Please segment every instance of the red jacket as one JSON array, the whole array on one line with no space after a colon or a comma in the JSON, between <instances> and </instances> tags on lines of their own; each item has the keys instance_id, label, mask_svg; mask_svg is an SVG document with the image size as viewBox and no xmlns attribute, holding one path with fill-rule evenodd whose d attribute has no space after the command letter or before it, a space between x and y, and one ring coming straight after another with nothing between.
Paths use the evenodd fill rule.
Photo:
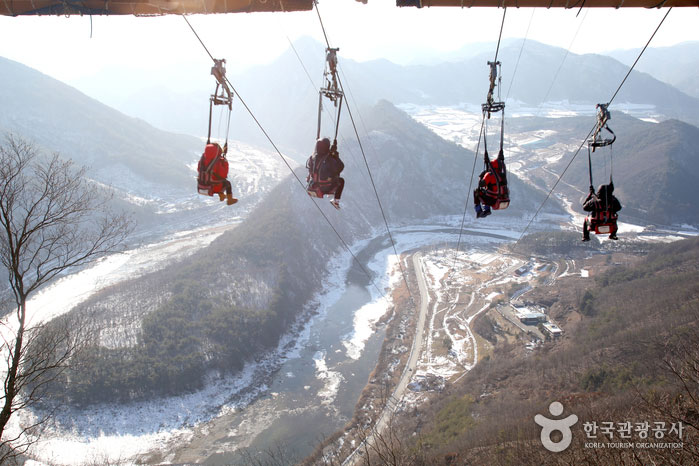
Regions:
<instances>
[{"instance_id":1,"label":"red jacket","mask_svg":"<svg viewBox=\"0 0 699 466\"><path fill-rule=\"evenodd\" d=\"M216 182L218 180L226 179L229 171L229 165L218 144L208 144L205 148L204 154L202 156L204 167L208 167L215 158L218 158L212 169L213 181Z\"/></svg>"},{"instance_id":2,"label":"red jacket","mask_svg":"<svg viewBox=\"0 0 699 466\"><path fill-rule=\"evenodd\" d=\"M478 185L484 190L484 194L495 197L498 195L497 181L495 175L489 171L485 171Z\"/></svg>"},{"instance_id":3,"label":"red jacket","mask_svg":"<svg viewBox=\"0 0 699 466\"><path fill-rule=\"evenodd\" d=\"M207 189L203 187L208 185L208 194L212 195L219 192L223 189L222 181L226 179L229 171L229 165L219 145L217 144L207 144L199 164L200 185L203 183L202 189ZM210 181L207 181L207 176L202 177L203 174L213 161L214 164L211 171Z\"/></svg>"},{"instance_id":4,"label":"red jacket","mask_svg":"<svg viewBox=\"0 0 699 466\"><path fill-rule=\"evenodd\" d=\"M226 158L222 154L218 159L216 163L213 168L213 180L216 181L226 179L228 174L229 168L229 164Z\"/></svg>"}]
</instances>

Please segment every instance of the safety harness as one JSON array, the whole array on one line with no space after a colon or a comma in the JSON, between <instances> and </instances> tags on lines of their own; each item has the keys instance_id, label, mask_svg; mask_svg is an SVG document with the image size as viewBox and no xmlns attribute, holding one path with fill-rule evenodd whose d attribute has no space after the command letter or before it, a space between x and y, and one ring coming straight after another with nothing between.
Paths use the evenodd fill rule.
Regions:
<instances>
[{"instance_id":1,"label":"safety harness","mask_svg":"<svg viewBox=\"0 0 699 466\"><path fill-rule=\"evenodd\" d=\"M601 147L609 146L610 150L610 170L609 187L613 186L613 152L612 145L616 139L616 135L609 127L607 123L611 118L608 108L608 104L597 104L597 122L591 138L587 140L588 150L588 164L589 170L590 192L594 196L594 189L591 154L596 148ZM601 198L595 201L597 207L588 217L590 227L590 231L594 231L597 234L608 234L615 230L618 217L617 213L612 211L612 202L610 190L606 188L604 203ZM603 138L601 134L603 129L610 133L612 137Z\"/></svg>"},{"instance_id":2,"label":"safety harness","mask_svg":"<svg viewBox=\"0 0 699 466\"><path fill-rule=\"evenodd\" d=\"M222 153L219 153L219 146L216 144L207 144L204 153L199 161L198 170L198 193L204 195L213 196L216 187L222 184L220 180L214 180L214 175L213 170L218 161ZM206 159L211 158L210 162L206 163Z\"/></svg>"},{"instance_id":3,"label":"safety harness","mask_svg":"<svg viewBox=\"0 0 699 466\"><path fill-rule=\"evenodd\" d=\"M489 172L495 177L496 183L495 190L488 189L487 185L484 194L487 196L495 199L495 203L490 207L495 210L500 210L505 209L510 205L509 189L507 184L506 169L504 158L504 122L505 104L500 97L501 78L499 73L501 62L488 62L490 73L489 79L490 85L486 103L482 104L484 120L484 133L483 137L484 145L484 162L485 172ZM500 145L497 158L498 164L498 168L493 167L488 153L487 144L487 119L490 119L492 113L497 113L501 112L500 137ZM493 95L496 85L496 80L498 90L496 102Z\"/></svg>"},{"instance_id":4,"label":"safety harness","mask_svg":"<svg viewBox=\"0 0 699 466\"><path fill-rule=\"evenodd\" d=\"M211 69L211 74L216 78L216 85L214 93L209 97L209 114L207 140L207 144L198 166L198 193L205 195L212 196L222 184L220 180L215 180L213 170L221 156L225 157L228 147L227 143L229 134L233 95L227 81L226 76L225 59L214 59L214 65ZM227 124L225 138L225 142L222 152L219 152L219 145L211 143L211 135L213 107L219 105L225 105L228 110ZM211 159L209 163L204 162L211 156Z\"/></svg>"},{"instance_id":5,"label":"safety harness","mask_svg":"<svg viewBox=\"0 0 699 466\"><path fill-rule=\"evenodd\" d=\"M335 130L332 144L330 148L330 152L326 157L338 157L337 146L337 137L339 130L339 126L344 94L341 88L337 74L337 53L340 49L327 47L326 50L326 59L323 77L324 85L319 91L318 119L316 140L320 140L323 104L323 99L327 98L337 109L336 113ZM316 157L312 157L307 164L309 172L308 179L307 192L310 196L321 198L328 193L335 180L320 180L319 175L320 165L326 158L319 160L316 153Z\"/></svg>"}]
</instances>

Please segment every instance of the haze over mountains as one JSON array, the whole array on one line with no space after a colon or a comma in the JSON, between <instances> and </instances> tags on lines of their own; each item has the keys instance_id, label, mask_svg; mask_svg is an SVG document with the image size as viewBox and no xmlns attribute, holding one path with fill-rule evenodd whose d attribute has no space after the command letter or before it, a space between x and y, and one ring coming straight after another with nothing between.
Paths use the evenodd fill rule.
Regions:
<instances>
[{"instance_id":1,"label":"haze over mountains","mask_svg":"<svg viewBox=\"0 0 699 466\"><path fill-rule=\"evenodd\" d=\"M609 99L628 70L627 66L610 57L591 54L579 55L529 40L521 50L521 41L511 40L501 46L499 59L503 64L503 98L507 95L512 103L535 107L545 102L565 101L594 108L595 103ZM371 105L383 98L395 104L454 105L465 103L480 105L487 91L489 70L485 62L492 59L492 51L483 44L469 54L460 53L457 60L425 65L400 66L385 60L358 62L340 57L343 78L349 98L358 105ZM306 136L315 134L317 92L324 62L324 46L308 37L296 41L294 46L268 65L257 66L237 76L234 64L229 64L229 77L243 97L284 150L297 151ZM143 118L164 129L198 135L206 130L206 104L214 83L206 68L197 75L190 69L166 72L168 85L149 85L152 79L133 72L129 78L106 73L96 77L91 84L84 80L75 83L92 95L108 102L126 113ZM615 100L616 105L632 104L642 107L644 114L661 118L676 118L695 125L699 123L699 100L647 74L634 71ZM265 141L238 101L235 106L233 130L236 138L261 143ZM95 86L115 88L118 77L119 89L112 98ZM167 86L177 88L176 92L168 90ZM192 111L183 112L183 107Z\"/></svg>"},{"instance_id":2,"label":"haze over mountains","mask_svg":"<svg viewBox=\"0 0 699 466\"><path fill-rule=\"evenodd\" d=\"M648 48L636 66L638 70L649 74L673 86L691 96L699 98L699 42L691 41L667 47ZM629 66L634 62L641 49L613 50L608 55Z\"/></svg>"},{"instance_id":3,"label":"haze over mountains","mask_svg":"<svg viewBox=\"0 0 699 466\"><path fill-rule=\"evenodd\" d=\"M16 62L0 57L0 101L3 110L0 114L0 133L10 132L32 141L47 153L58 152L63 156L89 168L89 176L98 183L113 188L119 206L135 213L140 228L160 227L165 223L182 222L181 211L189 211L190 226L199 226L202 219L225 206L196 195L196 165L204 145L202 140L191 136L171 133L155 128L141 119L127 116L61 82ZM243 194L235 212L228 210L225 219L240 215L248 210L279 180L286 169L281 161L254 147L232 142L230 155L232 178L238 194Z\"/></svg>"}]
</instances>

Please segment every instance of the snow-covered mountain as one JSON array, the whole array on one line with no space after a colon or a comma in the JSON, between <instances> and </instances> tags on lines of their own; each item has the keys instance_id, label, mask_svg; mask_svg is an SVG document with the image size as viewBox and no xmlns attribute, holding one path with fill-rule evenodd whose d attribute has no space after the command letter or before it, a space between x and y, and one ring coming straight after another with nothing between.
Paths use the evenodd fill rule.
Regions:
<instances>
[{"instance_id":1,"label":"snow-covered mountain","mask_svg":"<svg viewBox=\"0 0 699 466\"><path fill-rule=\"evenodd\" d=\"M492 60L494 45L476 44L472 50L458 52L455 58L448 54L428 65L399 65L384 59L360 62L340 57L343 82L352 105L373 105L381 99L397 104L437 105L450 106L466 103L479 106L484 100L488 90L488 60ZM503 43L498 57L502 64L502 97L535 108L543 103L560 102L562 107L581 105L593 108L595 104L609 100L628 70L628 64L606 55L569 53L565 49L527 40L523 49L519 40L508 40ZM301 156L310 149L307 136L315 134L317 95L324 64L324 45L309 38L301 38L289 49L270 64L258 66L236 75L234 67L229 68L229 76L238 91L282 148L293 156ZM168 129L193 134L201 134L206 123L197 112L181 112L182 104L204 105L214 83L206 70L201 70L200 77L191 81L191 69L167 73L171 76L183 76L181 87L172 92L162 88L155 92L132 88L133 98L125 98L119 109ZM640 106L647 112L660 119L675 118L693 124L699 124L699 100L674 87L643 68L647 72L633 71L616 99L618 105ZM266 142L255 124L236 101L233 127L237 138L258 143ZM145 76L132 82L150 82ZM191 89L191 82L198 82L199 89ZM90 83L83 81L80 85L90 89Z\"/></svg>"},{"instance_id":2,"label":"snow-covered mountain","mask_svg":"<svg viewBox=\"0 0 699 466\"><path fill-rule=\"evenodd\" d=\"M611 174L615 184L615 194L621 201L624 207L621 215L624 220L639 225L699 225L699 212L692 200L697 196L695 179L699 176L699 128L677 120L654 122L635 118L622 111L612 111L612 118L608 123L618 137L612 147L600 148L591 155L594 185L608 183ZM531 185L548 190L556 184L552 196L566 199L572 207L581 213L581 199L587 195L590 183L587 148L583 140L597 120L589 109L582 112L567 112L562 115L550 117L520 116L508 118L506 122L505 147L508 169ZM440 136L468 147L476 147L480 122L478 109L466 108L405 106L412 116ZM541 113L555 115L551 109L542 109ZM565 176L558 180L565 169Z\"/></svg>"},{"instance_id":3,"label":"snow-covered mountain","mask_svg":"<svg viewBox=\"0 0 699 466\"><path fill-rule=\"evenodd\" d=\"M637 63L635 68L673 86L691 96L699 99L699 41L689 41L668 47L650 47L644 52L643 59ZM634 62L642 49L628 49L626 50L614 50L607 54L612 57L629 66Z\"/></svg>"},{"instance_id":4,"label":"snow-covered mountain","mask_svg":"<svg viewBox=\"0 0 699 466\"><path fill-rule=\"evenodd\" d=\"M77 312L88 312L114 334L128 335L123 343L105 346L96 339L95 349L80 375L70 377L73 386L60 391L69 394L72 402L81 403L179 393L199 388L207 371L236 372L246 360L273 346L304 309L304 305L319 288L331 257L342 250L343 244L374 237L384 230L383 219L357 142L348 142L338 147L346 165L343 175L346 180L340 211L334 210L327 200L311 200L295 177L286 177L250 214L244 222L223 234L207 247L179 261L176 265L106 289L81 306ZM439 216L461 215L466 205L469 217L473 217L471 194L468 187L474 161L473 153L441 138L386 101L364 112L364 122L369 130L362 140L385 215L391 225L416 224ZM533 189L513 176L509 180L513 202L511 207L497 216L517 219L532 212L543 199L545 193ZM117 356L135 363L125 366L111 366ZM336 231L328 226L316 208L321 209ZM304 180L303 169L298 169L298 178ZM555 203L548 210L556 211ZM111 371L103 370L106 363Z\"/></svg>"},{"instance_id":5,"label":"snow-covered mountain","mask_svg":"<svg viewBox=\"0 0 699 466\"><path fill-rule=\"evenodd\" d=\"M119 207L133 212L138 224L137 232L156 230L162 232L214 223L219 223L244 216L289 170L276 152L235 141L229 143L230 178L240 203L231 208L196 193L196 166L204 146L202 139L186 135L169 133L155 128L142 120L127 116L46 75L13 61L0 58L0 108L0 133L11 133L32 141L45 152L58 152L62 156L88 167L88 176L98 184L113 189ZM206 123L208 109L204 106L199 116Z\"/></svg>"}]
</instances>

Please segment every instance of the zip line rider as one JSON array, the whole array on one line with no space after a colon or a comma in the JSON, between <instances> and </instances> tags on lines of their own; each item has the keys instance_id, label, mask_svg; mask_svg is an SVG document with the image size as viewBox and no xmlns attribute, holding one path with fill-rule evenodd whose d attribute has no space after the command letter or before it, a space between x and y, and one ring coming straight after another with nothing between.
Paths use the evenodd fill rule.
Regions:
<instances>
[{"instance_id":1,"label":"zip line rider","mask_svg":"<svg viewBox=\"0 0 699 466\"><path fill-rule=\"evenodd\" d=\"M226 158L228 147L228 134L230 123L233 96L226 79L225 59L214 59L214 66L210 69L217 82L214 94L210 96L209 117L207 143L198 165L198 190L199 194L211 196L218 193L220 202L227 198L227 205L234 205L239 200L232 196L232 187L230 182L227 178L229 170L229 164ZM223 148L217 143L211 143L212 110L214 105L226 105L228 109L228 122L226 132L226 141Z\"/></svg>"},{"instance_id":2,"label":"zip line rider","mask_svg":"<svg viewBox=\"0 0 699 466\"><path fill-rule=\"evenodd\" d=\"M340 201L345 182L344 178L340 177L340 173L344 170L344 164L339 157L336 140L331 146L329 138L317 139L314 152L307 161L306 167L309 171L307 178L308 186L307 190L310 195L321 198L325 195L333 194L334 198L330 202L336 209L340 208L339 201Z\"/></svg>"}]
</instances>

